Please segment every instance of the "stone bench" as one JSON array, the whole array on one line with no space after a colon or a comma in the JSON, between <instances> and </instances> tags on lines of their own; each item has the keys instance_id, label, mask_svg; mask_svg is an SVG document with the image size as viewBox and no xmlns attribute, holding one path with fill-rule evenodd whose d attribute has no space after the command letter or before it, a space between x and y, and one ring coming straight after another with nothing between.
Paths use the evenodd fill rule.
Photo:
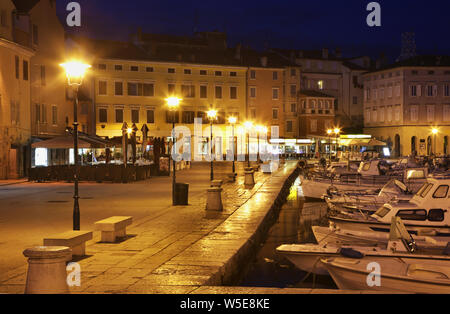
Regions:
<instances>
[{"instance_id":1,"label":"stone bench","mask_svg":"<svg viewBox=\"0 0 450 314\"><path fill-rule=\"evenodd\" d=\"M114 243L118 237L126 237L126 227L132 224L132 217L128 216L115 216L96 222L95 225L96 230L101 231L101 242Z\"/></svg>"},{"instance_id":2,"label":"stone bench","mask_svg":"<svg viewBox=\"0 0 450 314\"><path fill-rule=\"evenodd\" d=\"M93 231L67 231L67 232L44 238L43 243L44 246L61 246L68 247L72 249L72 256L85 256L85 243L93 238Z\"/></svg>"}]
</instances>

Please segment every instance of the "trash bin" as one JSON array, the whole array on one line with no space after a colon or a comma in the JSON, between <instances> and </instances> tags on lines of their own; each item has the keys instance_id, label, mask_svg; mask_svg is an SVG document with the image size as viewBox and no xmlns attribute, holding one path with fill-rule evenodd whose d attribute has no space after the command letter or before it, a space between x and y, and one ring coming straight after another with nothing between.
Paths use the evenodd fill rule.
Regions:
<instances>
[{"instance_id":1,"label":"trash bin","mask_svg":"<svg viewBox=\"0 0 450 314\"><path fill-rule=\"evenodd\" d=\"M176 183L175 186L175 201L176 205L188 205L188 196L189 184L181 183Z\"/></svg>"}]
</instances>

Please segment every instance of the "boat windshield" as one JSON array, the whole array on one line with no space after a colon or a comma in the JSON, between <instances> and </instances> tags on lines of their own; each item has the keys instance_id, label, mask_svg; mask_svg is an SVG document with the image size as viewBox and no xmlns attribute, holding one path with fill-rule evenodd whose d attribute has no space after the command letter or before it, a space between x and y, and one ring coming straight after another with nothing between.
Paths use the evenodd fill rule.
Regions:
<instances>
[{"instance_id":1,"label":"boat windshield","mask_svg":"<svg viewBox=\"0 0 450 314\"><path fill-rule=\"evenodd\" d=\"M381 207L374 213L374 215L380 217L378 218L383 218L389 213L391 209L385 206Z\"/></svg>"},{"instance_id":2,"label":"boat windshield","mask_svg":"<svg viewBox=\"0 0 450 314\"><path fill-rule=\"evenodd\" d=\"M423 198L425 198L434 185L435 184L429 183L424 187L423 186L423 191L421 188L420 194L418 191L418 195Z\"/></svg>"}]
</instances>

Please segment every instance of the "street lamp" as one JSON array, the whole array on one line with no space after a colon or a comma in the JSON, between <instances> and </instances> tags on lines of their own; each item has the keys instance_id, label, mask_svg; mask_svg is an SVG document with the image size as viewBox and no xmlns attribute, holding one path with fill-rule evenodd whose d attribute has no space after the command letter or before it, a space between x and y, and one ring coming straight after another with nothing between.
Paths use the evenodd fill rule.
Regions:
<instances>
[{"instance_id":1,"label":"street lamp","mask_svg":"<svg viewBox=\"0 0 450 314\"><path fill-rule=\"evenodd\" d=\"M250 148L249 143L250 145L249 137L250 131L253 127L253 123L250 121L248 121L244 123L244 126L247 131L247 147L248 163L248 167L250 167Z\"/></svg>"},{"instance_id":2,"label":"street lamp","mask_svg":"<svg viewBox=\"0 0 450 314\"><path fill-rule=\"evenodd\" d=\"M329 129L327 131L328 136L329 152L329 160L331 163L331 135L333 132L333 130Z\"/></svg>"},{"instance_id":3,"label":"street lamp","mask_svg":"<svg viewBox=\"0 0 450 314\"><path fill-rule=\"evenodd\" d=\"M173 153L177 152L176 151L175 130L175 125L176 121L175 116L179 107L180 103L182 99L175 97L170 97L166 99L166 101L167 105L172 113L172 141ZM172 157L173 167L172 191L172 201L174 206L177 205L175 192L176 180L176 161L172 156L172 154L169 154L170 158ZM170 166L170 159L169 161L169 168Z\"/></svg>"},{"instance_id":4,"label":"street lamp","mask_svg":"<svg viewBox=\"0 0 450 314\"><path fill-rule=\"evenodd\" d=\"M231 124L232 128L232 156L233 154L232 171L234 175L236 173L235 168L235 133L234 131L235 125L237 122L237 118L232 116L228 118L228 122Z\"/></svg>"},{"instance_id":5,"label":"street lamp","mask_svg":"<svg viewBox=\"0 0 450 314\"><path fill-rule=\"evenodd\" d=\"M80 230L80 220L79 197L78 191L79 179L78 145L78 121L77 117L78 105L78 90L82 83L84 76L86 72L91 66L82 62L78 61L71 61L59 65L64 68L68 82L68 85L73 88L74 98L74 120L73 124L74 128L73 137L74 135L74 161L75 165L74 178L74 191L73 226L73 230Z\"/></svg>"},{"instance_id":6,"label":"street lamp","mask_svg":"<svg viewBox=\"0 0 450 314\"><path fill-rule=\"evenodd\" d=\"M214 180L213 163L214 158L213 157L213 122L217 117L217 111L212 109L207 112L207 116L210 121L211 134L210 139L210 147L211 161L210 180L212 181Z\"/></svg>"},{"instance_id":7,"label":"street lamp","mask_svg":"<svg viewBox=\"0 0 450 314\"><path fill-rule=\"evenodd\" d=\"M338 135L340 134L341 130L339 128L335 128L334 131L336 143L336 158L337 160L338 152L339 145L338 142Z\"/></svg>"},{"instance_id":8,"label":"street lamp","mask_svg":"<svg viewBox=\"0 0 450 314\"><path fill-rule=\"evenodd\" d=\"M436 137L439 132L440 131L436 128L433 128L432 131L432 133L434 137L434 143L433 147L434 145L432 152L435 155L437 155L437 146Z\"/></svg>"}]
</instances>

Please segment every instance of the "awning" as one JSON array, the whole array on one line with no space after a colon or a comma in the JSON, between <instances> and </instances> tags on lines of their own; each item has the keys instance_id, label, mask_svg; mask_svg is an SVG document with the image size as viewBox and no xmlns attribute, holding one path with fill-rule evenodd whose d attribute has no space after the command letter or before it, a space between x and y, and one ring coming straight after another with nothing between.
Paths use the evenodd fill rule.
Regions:
<instances>
[{"instance_id":1,"label":"awning","mask_svg":"<svg viewBox=\"0 0 450 314\"><path fill-rule=\"evenodd\" d=\"M57 137L51 139L38 142L32 144L32 148L38 148L61 149L69 149L74 147L74 141L72 136L63 136ZM83 149L112 147L114 145L105 140L93 138L91 137L81 136L78 140L78 148Z\"/></svg>"}]
</instances>

